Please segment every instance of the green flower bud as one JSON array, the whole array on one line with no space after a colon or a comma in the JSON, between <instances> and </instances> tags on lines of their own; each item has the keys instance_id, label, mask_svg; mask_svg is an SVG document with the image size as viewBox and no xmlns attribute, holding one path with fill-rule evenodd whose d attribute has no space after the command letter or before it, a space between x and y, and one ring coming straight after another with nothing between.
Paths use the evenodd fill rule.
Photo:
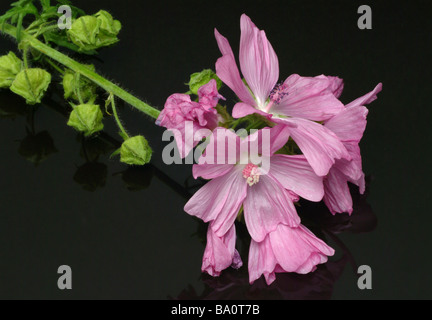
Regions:
<instances>
[{"instance_id":1,"label":"green flower bud","mask_svg":"<svg viewBox=\"0 0 432 320\"><path fill-rule=\"evenodd\" d=\"M22 61L18 58L16 56L12 51L7 54L0 57L0 88L6 88L10 87L17 74L19 73L21 69Z\"/></svg>"},{"instance_id":2,"label":"green flower bud","mask_svg":"<svg viewBox=\"0 0 432 320\"><path fill-rule=\"evenodd\" d=\"M99 33L100 24L101 22L96 17L90 16L82 16L74 21L71 26L71 28L67 32L72 42L79 47L82 51L89 51L93 50L97 48L97 37Z\"/></svg>"},{"instance_id":3,"label":"green flower bud","mask_svg":"<svg viewBox=\"0 0 432 320\"><path fill-rule=\"evenodd\" d=\"M83 132L85 136L89 136L99 131L103 130L103 122L102 124L103 115L98 105L88 104L80 104L82 105L77 105L71 113L67 125L73 127L79 132Z\"/></svg>"},{"instance_id":4,"label":"green flower bud","mask_svg":"<svg viewBox=\"0 0 432 320\"><path fill-rule=\"evenodd\" d=\"M190 76L190 81L188 84L190 89L190 93L197 95L200 87L208 83L211 79L215 79L217 83L217 87L218 91L222 86L222 82L217 76L211 69L206 69L200 72L194 73Z\"/></svg>"},{"instance_id":5,"label":"green flower bud","mask_svg":"<svg viewBox=\"0 0 432 320\"><path fill-rule=\"evenodd\" d=\"M114 20L108 12L102 10L92 16L83 16L75 20L68 31L68 34L72 42L79 47L81 51L91 51L96 49L114 44L119 41L117 36L121 28L121 24L118 20Z\"/></svg>"},{"instance_id":6,"label":"green flower bud","mask_svg":"<svg viewBox=\"0 0 432 320\"><path fill-rule=\"evenodd\" d=\"M26 103L32 105L40 102L51 81L51 75L46 71L42 69L38 68L31 68L29 69L24 69L17 74L14 80L11 85L10 90L26 99Z\"/></svg>"},{"instance_id":7,"label":"green flower bud","mask_svg":"<svg viewBox=\"0 0 432 320\"><path fill-rule=\"evenodd\" d=\"M132 165L143 165L149 163L151 159L152 154L152 150L149 145L147 141L144 137L139 135L128 139L124 141L120 149L120 161L127 164Z\"/></svg>"},{"instance_id":8,"label":"green flower bud","mask_svg":"<svg viewBox=\"0 0 432 320\"><path fill-rule=\"evenodd\" d=\"M71 98L76 101L80 101L76 93L79 90L81 97L84 101L89 101L91 98L96 97L96 92L97 86L91 81L84 77L80 77L77 84L76 78L76 74L71 70L67 69L64 75L63 74L63 79L62 83L64 90L64 98L67 99ZM94 65L86 65L90 70L95 71Z\"/></svg>"},{"instance_id":9,"label":"green flower bud","mask_svg":"<svg viewBox=\"0 0 432 320\"><path fill-rule=\"evenodd\" d=\"M104 10L100 10L99 12L94 15L101 22L100 27L100 31L105 34L109 36L113 36L116 37L120 31L122 27L120 21L116 20L114 20L111 14Z\"/></svg>"}]
</instances>

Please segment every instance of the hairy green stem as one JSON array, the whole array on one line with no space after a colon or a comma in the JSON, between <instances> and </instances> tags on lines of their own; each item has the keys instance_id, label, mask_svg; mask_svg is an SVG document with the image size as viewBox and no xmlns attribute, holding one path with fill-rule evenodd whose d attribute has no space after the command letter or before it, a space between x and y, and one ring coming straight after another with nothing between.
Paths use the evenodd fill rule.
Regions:
<instances>
[{"instance_id":1,"label":"hairy green stem","mask_svg":"<svg viewBox=\"0 0 432 320\"><path fill-rule=\"evenodd\" d=\"M129 136L121 122L120 118L119 118L115 104L115 98L113 94L111 93L109 98L115 119L118 126L125 138L129 138Z\"/></svg>"},{"instance_id":2,"label":"hairy green stem","mask_svg":"<svg viewBox=\"0 0 432 320\"><path fill-rule=\"evenodd\" d=\"M21 30L21 41L27 42L31 47L77 73L78 73L87 78L108 92L110 92L135 108L155 119L159 116L160 111L137 98L118 86L74 60L45 44ZM17 28L9 24L6 23L0 26L0 31L16 39L17 37Z\"/></svg>"}]
</instances>

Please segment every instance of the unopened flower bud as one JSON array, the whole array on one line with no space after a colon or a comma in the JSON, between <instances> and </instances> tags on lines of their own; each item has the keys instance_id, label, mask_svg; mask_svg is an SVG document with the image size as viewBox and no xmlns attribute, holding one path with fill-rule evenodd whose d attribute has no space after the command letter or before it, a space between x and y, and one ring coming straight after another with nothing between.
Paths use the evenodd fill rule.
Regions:
<instances>
[{"instance_id":1,"label":"unopened flower bud","mask_svg":"<svg viewBox=\"0 0 432 320\"><path fill-rule=\"evenodd\" d=\"M71 70L67 69L64 74L62 83L64 90L64 99L69 99L70 98L76 100L74 101L79 101L77 94L79 90L82 100L88 102L91 98L96 97L96 90L97 86L91 81L84 77L80 77L78 82L76 79L76 74ZM86 65L91 71L95 71L95 67L92 65Z\"/></svg>"},{"instance_id":2,"label":"unopened flower bud","mask_svg":"<svg viewBox=\"0 0 432 320\"><path fill-rule=\"evenodd\" d=\"M206 69L200 72L194 73L190 76L190 78L189 87L192 94L198 95L198 91L200 87L211 81L209 80L215 79L217 83L217 90L221 89L222 83L222 82L217 76L211 69Z\"/></svg>"},{"instance_id":3,"label":"unopened flower bud","mask_svg":"<svg viewBox=\"0 0 432 320\"><path fill-rule=\"evenodd\" d=\"M78 131L84 133L85 136L89 136L99 131L103 130L103 122L102 124L103 115L98 105L88 104L82 104L76 106L71 113L67 125L73 127Z\"/></svg>"},{"instance_id":4,"label":"unopened flower bud","mask_svg":"<svg viewBox=\"0 0 432 320\"><path fill-rule=\"evenodd\" d=\"M102 10L92 16L83 16L75 20L68 31L68 34L72 42L79 47L81 51L91 51L96 49L114 44L119 41L117 36L121 28L121 24L118 20L114 20L108 12Z\"/></svg>"},{"instance_id":5,"label":"unopened flower bud","mask_svg":"<svg viewBox=\"0 0 432 320\"><path fill-rule=\"evenodd\" d=\"M10 87L17 74L20 72L21 68L22 62L12 51L7 54L0 57L0 88L6 88Z\"/></svg>"},{"instance_id":6,"label":"unopened flower bud","mask_svg":"<svg viewBox=\"0 0 432 320\"><path fill-rule=\"evenodd\" d=\"M114 20L111 14L104 10L100 10L99 12L94 15L101 23L100 26L100 31L105 34L109 36L113 36L116 37L120 31L122 27L120 21L116 20Z\"/></svg>"},{"instance_id":7,"label":"unopened flower bud","mask_svg":"<svg viewBox=\"0 0 432 320\"><path fill-rule=\"evenodd\" d=\"M14 80L11 85L10 90L26 99L26 103L31 105L36 104L41 102L41 100L51 81L51 75L46 71L42 69L38 68L31 68L29 69L24 69L17 74Z\"/></svg>"},{"instance_id":8,"label":"unopened flower bud","mask_svg":"<svg viewBox=\"0 0 432 320\"><path fill-rule=\"evenodd\" d=\"M152 154L152 150L149 145L147 140L143 136L137 135L139 136L132 137L124 141L120 149L120 161L127 164L132 165L143 165L149 163L151 159Z\"/></svg>"}]
</instances>

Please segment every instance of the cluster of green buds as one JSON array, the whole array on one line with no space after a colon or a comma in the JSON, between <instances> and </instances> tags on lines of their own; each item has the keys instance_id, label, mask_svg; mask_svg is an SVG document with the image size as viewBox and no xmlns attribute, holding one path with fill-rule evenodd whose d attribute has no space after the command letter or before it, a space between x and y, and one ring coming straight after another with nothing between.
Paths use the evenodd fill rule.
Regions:
<instances>
[{"instance_id":1,"label":"cluster of green buds","mask_svg":"<svg viewBox=\"0 0 432 320\"><path fill-rule=\"evenodd\" d=\"M73 6L74 13L70 29L63 31L56 30L58 11L61 1L55 5L51 5L49 1L41 1L42 11L41 15L32 0L20 0L13 4L13 8L0 17L0 30L16 38L18 43L18 48L22 53L21 60L12 52L0 57L0 88L6 88L25 99L26 103L32 105L40 103L52 80L51 74L43 68L48 64L61 74L61 82L64 92L64 98L72 107L67 124L82 134L86 138L99 133L104 129L103 117L113 115L120 130L119 134L123 139L121 146L112 155L120 155L120 161L129 165L143 165L150 162L152 151L147 140L141 135L131 136L127 133L120 120L114 102L116 96L121 97L138 109L154 117L158 115L158 110L137 99L106 79L96 74L95 66L77 63L57 50L51 47L52 43L60 47L64 47L77 52L87 54L97 54L97 49L115 44L119 41L118 35L122 27L121 23L105 10L101 10L93 15L86 15L83 11ZM105 111L99 104L98 90L109 95L105 102ZM26 28L23 23L24 16L35 18ZM33 64L43 63L38 67L32 67ZM38 37L43 37L44 41L39 41Z\"/></svg>"},{"instance_id":2,"label":"cluster of green buds","mask_svg":"<svg viewBox=\"0 0 432 320\"><path fill-rule=\"evenodd\" d=\"M40 103L45 92L48 88L51 81L51 75L43 69L37 68L27 68L23 67L23 62L12 52L7 53L9 54L0 57L0 88L8 88L13 92L23 97L29 105Z\"/></svg>"},{"instance_id":3,"label":"cluster of green buds","mask_svg":"<svg viewBox=\"0 0 432 320\"><path fill-rule=\"evenodd\" d=\"M101 9L99 12L93 15L88 15L82 16L72 22L71 29L68 30L68 36L73 43L79 47L80 51L90 51L115 44L119 41L117 36L121 29L121 24L118 20L114 20L110 13Z\"/></svg>"}]
</instances>

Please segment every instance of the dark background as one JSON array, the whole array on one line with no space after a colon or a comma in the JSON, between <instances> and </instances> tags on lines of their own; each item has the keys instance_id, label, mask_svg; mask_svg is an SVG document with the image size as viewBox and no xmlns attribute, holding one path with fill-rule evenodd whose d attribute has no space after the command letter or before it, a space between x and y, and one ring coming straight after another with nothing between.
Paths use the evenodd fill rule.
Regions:
<instances>
[{"instance_id":1,"label":"dark background","mask_svg":"<svg viewBox=\"0 0 432 320\"><path fill-rule=\"evenodd\" d=\"M270 289L258 282L253 288L247 285L247 270L227 271L218 279L202 276L200 270L204 245L205 225L188 216L183 210L188 194L183 187L186 180L190 181L190 165L166 166L161 162L161 152L165 143L161 141L162 129L155 126L150 119L127 107L121 109L121 116L131 134L145 134L154 149L152 165L141 169L129 169L107 153L95 159L94 153L118 139L112 119L105 119L106 133L96 141L84 142L86 154L82 152L83 143L61 113L66 105L53 88L44 100L44 106L34 107L33 117L22 99L4 90L0 92L0 140L0 299L97 299L238 298L276 299L283 298L382 299L432 299L430 269L432 265L430 232L432 221L430 204L431 90L431 7L428 1L412 1L399 4L392 1L371 1L367 3L352 1L169 1L75 1L74 4L91 14L105 8L123 23L119 45L100 51L99 60L82 60L95 63L98 71L154 106L161 108L169 94L187 91L186 83L191 73L212 67L220 55L213 34L214 26L229 39L234 51L238 52L240 14L247 13L260 29L264 29L279 58L281 81L294 72L304 76L333 75L344 78L345 88L341 101L347 103L372 90L377 83L383 82L383 90L376 101L369 106L368 126L361 144L364 170L371 180L368 195L356 202L358 217L351 221L345 216L333 220L317 206L309 208L308 217L315 221L316 233L325 237L337 252L331 263L318 269L316 274L306 276L284 275ZM370 265L373 273L373 290L359 290L357 286L356 265ZM57 288L57 268L64 264L71 266L73 273L73 290L62 291ZM373 30L359 30L357 8L362 4L370 4L373 14ZM0 55L17 48L10 39L1 37ZM1 0L0 13L8 8L8 1ZM320 232L316 221L324 222L326 232ZM231 105L233 101L226 87L223 93ZM28 161L46 157L37 166Z\"/></svg>"}]
</instances>

